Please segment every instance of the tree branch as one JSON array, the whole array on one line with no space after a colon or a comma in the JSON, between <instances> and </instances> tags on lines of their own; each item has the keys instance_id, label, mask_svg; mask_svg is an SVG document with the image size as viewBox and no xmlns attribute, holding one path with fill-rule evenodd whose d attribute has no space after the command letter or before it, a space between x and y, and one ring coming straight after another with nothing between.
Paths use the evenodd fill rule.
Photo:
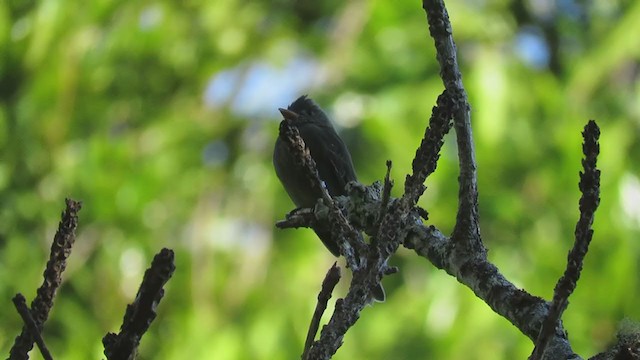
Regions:
<instances>
[{"instance_id":1,"label":"tree branch","mask_svg":"<svg viewBox=\"0 0 640 360\"><path fill-rule=\"evenodd\" d=\"M368 301L367 295L370 287L394 269L387 266L387 261L401 243L449 274L468 287L497 313L508 320L530 339L535 340L544 321L549 317L551 304L515 286L500 273L498 268L488 260L479 229L477 169L470 117L470 108L457 62L456 49L448 16L442 0L423 0L423 7L427 14L430 32L434 40L445 89L433 109L429 124L412 164L412 174L406 176L404 195L399 199L388 198L378 182L368 187L356 184L349 187L347 197L338 197L319 205L312 211L317 219L334 222L328 214L335 209L345 209L346 213L339 213L348 220L339 220L363 230L375 239L369 248L365 266L353 270L353 277L347 297L337 300L334 313L309 352L309 359L329 359L342 344L344 334L358 319L361 311ZM414 206L425 190L424 183L429 175L435 171L444 136L452 126L451 118L456 132L460 172L459 183L459 202L455 228L449 238L432 226L426 227L419 216L425 213ZM560 321L554 321L558 329L548 337L549 355L544 359L581 359L573 351ZM585 173L589 173L588 179L580 182L592 195L595 171L595 156L592 167L585 162ZM286 220L290 226L302 224L304 220L293 214ZM595 154L593 142L589 142L590 154ZM587 233L590 241L590 232L576 229L576 233ZM581 258L573 266L581 267ZM317 175L311 166L309 173ZM592 158L587 154L587 163Z\"/></svg>"},{"instance_id":2,"label":"tree branch","mask_svg":"<svg viewBox=\"0 0 640 360\"><path fill-rule=\"evenodd\" d=\"M406 208L410 208L414 206L427 187L423 186L428 176L432 174L435 170L440 156L440 151L444 143L444 137L450 130L452 126L452 117L455 110L454 104L449 92L446 90L437 98L437 104L432 110L432 114L420 145L417 150L412 165L413 174L407 176L405 182L405 192L404 196L406 203Z\"/></svg>"},{"instance_id":3,"label":"tree branch","mask_svg":"<svg viewBox=\"0 0 640 360\"><path fill-rule=\"evenodd\" d=\"M453 233L453 238L462 245L469 248L468 251L486 252L481 240L479 226L477 176L477 170L470 118L470 107L467 95L462 82L462 78L457 61L456 47L453 39L451 25L443 0L423 0L423 9L426 11L430 34L434 40L438 60L441 69L440 74L447 92L451 98L453 106L453 117L457 143L460 172L459 181L459 202L457 218Z\"/></svg>"},{"instance_id":4,"label":"tree branch","mask_svg":"<svg viewBox=\"0 0 640 360\"><path fill-rule=\"evenodd\" d=\"M57 291L62 281L62 274L66 268L67 260L71 252L71 248L75 241L75 233L78 222L78 213L82 206L81 202L70 199L66 199L66 208L62 214L60 223L51 246L50 256L43 275L44 279L43 283L37 291L37 294L31 304L31 314L40 332L47 319L50 311L53 306L53 301ZM10 351L10 359L15 360L24 360L28 359L28 353L33 347L33 338L25 325L20 335L16 337L14 344Z\"/></svg>"},{"instance_id":5,"label":"tree branch","mask_svg":"<svg viewBox=\"0 0 640 360\"><path fill-rule=\"evenodd\" d=\"M526 291L518 288L501 274L498 268L486 258L459 248L456 241L445 235L434 226L427 226L422 223L420 212L416 209L408 214L404 221L405 225L396 232L407 248L412 249L420 256L425 258L438 268L444 270L470 289L495 312L509 321L532 341L537 338L541 325L549 311L549 304L539 297L530 294ZM352 287L344 300L338 300L334 314L329 324L323 329L321 337L324 343L317 342L312 349L318 352L311 359L328 359L341 344L343 334L359 317L360 304L367 304L357 296L358 288L357 283L367 283L371 275L365 272L354 273ZM339 203L339 207L345 209L345 214L351 223L357 224L370 235L375 235L377 230L376 215L379 204L382 200L379 183L375 183L364 191L351 191L348 196L335 197L335 201ZM571 347L560 322L558 334L553 336L550 342L554 355L553 359L578 359ZM327 214L322 205L315 208L316 216L322 219L323 214ZM389 208L397 210L400 199L391 198ZM326 347L322 350L314 348L321 346ZM322 334L328 338L323 339ZM388 226L383 224L381 228Z\"/></svg>"},{"instance_id":6,"label":"tree branch","mask_svg":"<svg viewBox=\"0 0 640 360\"><path fill-rule=\"evenodd\" d=\"M164 294L163 287L173 274L175 269L174 260L174 254L172 250L164 248L159 253L155 255L150 268L146 270L144 277L133 304L127 306L121 330L119 334L109 333L103 338L104 352L108 359L134 359L136 354L140 339L147 330L156 316L156 309Z\"/></svg>"},{"instance_id":7,"label":"tree branch","mask_svg":"<svg viewBox=\"0 0 640 360\"><path fill-rule=\"evenodd\" d=\"M332 267L328 271L322 284L321 290L318 296L318 301L310 325L305 343L302 359L304 360L308 359L309 352L316 334L318 330L320 321L323 314L326 309L329 300L335 287L338 283L341 277L340 269L335 262Z\"/></svg>"},{"instance_id":8,"label":"tree branch","mask_svg":"<svg viewBox=\"0 0 640 360\"><path fill-rule=\"evenodd\" d=\"M42 355L45 360L53 360L52 356L45 343L38 329L38 326L32 316L30 311L26 304L26 299L22 294L18 293L12 300L26 327L39 349Z\"/></svg>"},{"instance_id":9,"label":"tree branch","mask_svg":"<svg viewBox=\"0 0 640 360\"><path fill-rule=\"evenodd\" d=\"M537 360L542 358L549 340L556 331L556 326L568 304L568 298L576 288L582 268L584 258L587 253L593 234L592 226L595 213L600 201L600 172L596 165L599 152L599 140L600 130L594 120L590 120L585 127L583 133L583 153L586 157L582 161L584 172L580 172L579 188L582 194L579 204L580 217L576 225L574 245L568 255L567 266L563 276L558 281L554 290L554 295L550 310L542 326L530 359Z\"/></svg>"},{"instance_id":10,"label":"tree branch","mask_svg":"<svg viewBox=\"0 0 640 360\"><path fill-rule=\"evenodd\" d=\"M370 300L368 295L371 288L381 281L383 275L390 274L398 270L388 266L387 261L403 241L407 232L407 218L410 213L419 213L415 208L415 204L425 189L423 183L428 176L435 171L444 135L451 129L449 96L445 92L438 99L438 104L433 109L429 127L425 130L425 135L416 153L416 159L413 163L414 173L406 178L405 185L406 192L402 199L391 201L385 198L385 188L391 186L387 181L382 190L379 183L369 188L353 183L347 190L350 197L354 199L361 199L356 206L350 206L351 209L361 209L361 205L376 212L375 215L368 215L363 218L353 218L346 223L352 223L368 229L367 233L375 239L369 248L366 266L353 270L353 276L349 291L345 299L339 299L332 317L321 333L320 339L315 343L310 352L310 359L329 359L341 345L344 334L359 319L359 313ZM376 204L367 206L362 203L365 199L374 200ZM322 214L316 213L316 217L322 217ZM335 204L336 198L332 207L339 208ZM377 220L372 225L371 220Z\"/></svg>"}]
</instances>

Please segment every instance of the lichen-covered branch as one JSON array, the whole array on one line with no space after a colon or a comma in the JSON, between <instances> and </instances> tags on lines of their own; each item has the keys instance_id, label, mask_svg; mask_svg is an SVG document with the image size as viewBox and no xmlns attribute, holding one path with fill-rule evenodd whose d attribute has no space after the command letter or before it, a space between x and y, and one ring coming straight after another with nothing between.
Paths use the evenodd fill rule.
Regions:
<instances>
[{"instance_id":1,"label":"lichen-covered branch","mask_svg":"<svg viewBox=\"0 0 640 360\"><path fill-rule=\"evenodd\" d=\"M453 38L452 28L446 8L442 0L423 0L423 8L426 12L430 32L435 44L437 59L440 65L440 75L446 90L450 97L453 105L453 119L457 142L460 173L459 180L459 202L456 223L453 233L453 238L461 245L469 248L469 251L486 252L481 240L479 226L477 174L477 169L474 144L471 126L470 107L457 60L456 47Z\"/></svg>"},{"instance_id":2,"label":"lichen-covered branch","mask_svg":"<svg viewBox=\"0 0 640 360\"><path fill-rule=\"evenodd\" d=\"M30 311L26 304L26 299L22 294L18 293L12 300L26 327L39 349L42 355L45 360L51 360L53 359L50 352L47 347L39 331L36 323L32 316Z\"/></svg>"},{"instance_id":3,"label":"lichen-covered branch","mask_svg":"<svg viewBox=\"0 0 640 360\"><path fill-rule=\"evenodd\" d=\"M449 92L446 90L437 98L437 106L433 107L429 123L412 163L412 174L407 176L405 182L405 197L408 207L414 206L426 188L424 185L426 178L435 171L440 154L440 151L444 143L444 136L450 131L452 124L451 120L455 109L454 104Z\"/></svg>"},{"instance_id":4,"label":"lichen-covered branch","mask_svg":"<svg viewBox=\"0 0 640 360\"><path fill-rule=\"evenodd\" d=\"M340 267L337 266L336 262L328 271L322 284L320 292L318 296L318 301L311 322L306 339L303 353L301 358L305 360L309 358L309 351L313 343L313 341L318 330L320 321L323 314L326 309L329 300L335 287L338 283L341 277Z\"/></svg>"},{"instance_id":5,"label":"lichen-covered branch","mask_svg":"<svg viewBox=\"0 0 640 360\"><path fill-rule=\"evenodd\" d=\"M31 314L40 332L48 317L57 291L62 281L62 274L66 268L68 258L75 240L75 233L78 223L78 213L82 206L81 202L70 199L66 199L66 207L62 214L61 219L50 250L50 256L43 275L44 279L43 284L38 288L36 296L31 304ZM33 347L34 340L26 327L23 327L21 334L16 337L14 344L10 351L10 359L15 360L24 360L28 359L28 353Z\"/></svg>"},{"instance_id":6,"label":"lichen-covered branch","mask_svg":"<svg viewBox=\"0 0 640 360\"><path fill-rule=\"evenodd\" d=\"M540 327L549 312L549 304L545 300L517 287L500 273L499 269L485 257L479 256L460 250L455 241L433 226L424 225L418 211L412 211L406 218L404 228L399 229L404 246L415 251L419 255L454 277L462 284L469 288L495 312L509 321L525 335L534 341L538 335ZM377 204L382 201L379 190L381 186L378 182L364 189L352 190L349 195L335 198L341 208L346 209L346 215L351 223L358 224L371 235L376 233L377 226L375 220ZM350 297L351 291L344 300L339 300L340 306L336 306L336 313L342 314L334 323L335 328L341 329L355 322L360 312L350 310L352 306L360 303L357 296ZM579 359L572 349L561 324L558 333L551 338L550 345L555 356L548 359ZM331 326L327 326L323 332L327 331L327 342L338 343L342 339L338 334ZM354 274L354 283L368 280L365 275ZM326 351L320 356L311 358L318 359L329 358L333 353ZM400 200L391 198L390 203L396 205ZM321 205L316 211L320 214L324 212Z\"/></svg>"},{"instance_id":7,"label":"lichen-covered branch","mask_svg":"<svg viewBox=\"0 0 640 360\"><path fill-rule=\"evenodd\" d=\"M556 331L556 326L568 304L568 298L576 288L582 268L584 259L587 253L593 234L592 226L595 213L600 201L600 172L597 168L597 157L599 153L599 141L600 129L592 119L585 127L583 134L583 153L586 157L582 160L583 170L580 174L579 188L582 194L579 204L580 216L575 228L575 238L574 245L568 255L567 266L563 275L556 284L552 303L548 314L544 321L530 360L536 360L541 359L550 339Z\"/></svg>"},{"instance_id":8,"label":"lichen-covered branch","mask_svg":"<svg viewBox=\"0 0 640 360\"><path fill-rule=\"evenodd\" d=\"M147 330L156 316L156 310L158 305L164 294L164 286L171 277L175 271L174 258L174 254L172 250L164 248L159 253L155 255L150 268L146 270L144 277L139 289L134 303L127 306L121 330L119 334L109 333L103 339L103 343L105 348L104 352L108 359L131 359L135 358L140 340L143 335Z\"/></svg>"}]
</instances>

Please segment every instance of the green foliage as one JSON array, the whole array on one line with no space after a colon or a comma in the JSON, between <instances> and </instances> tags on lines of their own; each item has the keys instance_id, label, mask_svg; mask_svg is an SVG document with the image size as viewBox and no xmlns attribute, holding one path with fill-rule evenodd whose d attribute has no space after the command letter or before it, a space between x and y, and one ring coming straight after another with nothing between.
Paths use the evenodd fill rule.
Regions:
<instances>
[{"instance_id":1,"label":"green foliage","mask_svg":"<svg viewBox=\"0 0 640 360\"><path fill-rule=\"evenodd\" d=\"M274 175L270 158L281 108L306 92L333 114L352 152L361 181L369 183L384 176L386 159L393 159L397 196L441 86L425 15L418 3L356 2L118 1L8 1L0 3L0 267L0 298L6 302L0 311L0 353L6 354L22 325L9 300L17 291L34 298L65 196L83 201L77 242L44 335L54 356L69 359L101 358L101 338L107 331L116 331L152 256L164 246L176 250L177 270L159 307L159 315L141 344L141 357L151 359L279 359L299 357L322 278L334 260L309 230L275 231L273 223L293 207ZM640 3L624 0L570 5L571 9L522 8L519 1L478 2L451 0L449 6L465 84L471 99L479 173L481 226L490 257L509 279L536 295L550 298L571 246L577 213L582 127L592 117L601 125L602 204L596 215L595 234L583 274L563 320L577 352L588 357L615 338L617 323L625 317L638 320L640 199L638 123L640 108L637 68ZM401 272L384 280L389 301L364 310L358 323L348 334L335 359L507 359L527 357L533 347L530 341L452 278L403 249L392 261ZM420 204L430 212L432 223L446 232L452 230L457 202L457 162L454 136L448 137L437 169ZM544 43L548 29L560 39L547 48L551 60L544 62L545 51L522 45L528 33ZM341 281L336 296L346 293L347 280Z\"/></svg>"}]
</instances>

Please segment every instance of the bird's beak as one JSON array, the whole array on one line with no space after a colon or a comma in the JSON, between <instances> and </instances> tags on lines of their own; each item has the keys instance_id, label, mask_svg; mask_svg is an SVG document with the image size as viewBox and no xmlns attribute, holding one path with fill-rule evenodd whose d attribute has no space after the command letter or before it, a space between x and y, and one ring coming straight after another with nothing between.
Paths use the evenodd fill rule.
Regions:
<instances>
[{"instance_id":1,"label":"bird's beak","mask_svg":"<svg viewBox=\"0 0 640 360\"><path fill-rule=\"evenodd\" d=\"M287 109L281 108L279 108L280 113L282 114L283 118L290 121L294 121L298 119L299 115L297 113Z\"/></svg>"}]
</instances>

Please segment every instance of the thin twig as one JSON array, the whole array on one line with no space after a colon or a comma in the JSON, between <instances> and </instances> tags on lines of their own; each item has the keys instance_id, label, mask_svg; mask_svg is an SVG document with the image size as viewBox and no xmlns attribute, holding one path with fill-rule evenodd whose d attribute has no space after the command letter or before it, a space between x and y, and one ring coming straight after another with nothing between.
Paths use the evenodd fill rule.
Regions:
<instances>
[{"instance_id":1,"label":"thin twig","mask_svg":"<svg viewBox=\"0 0 640 360\"><path fill-rule=\"evenodd\" d=\"M103 343L105 348L104 352L108 359L132 359L135 357L140 340L143 335L147 330L156 316L156 310L158 305L164 294L163 287L171 277L175 269L174 260L174 254L172 250L164 248L159 253L155 255L150 268L146 270L135 300L133 304L127 306L121 330L119 334L109 333L103 338Z\"/></svg>"},{"instance_id":2,"label":"thin twig","mask_svg":"<svg viewBox=\"0 0 640 360\"><path fill-rule=\"evenodd\" d=\"M405 193L403 197L408 209L413 207L425 190L424 182L436 169L440 154L441 149L444 143L444 137L450 130L452 126L452 118L454 110L454 105L446 89L437 99L437 105L433 107L429 123L412 163L412 174L407 176L405 182Z\"/></svg>"},{"instance_id":3,"label":"thin twig","mask_svg":"<svg viewBox=\"0 0 640 360\"><path fill-rule=\"evenodd\" d=\"M287 214L285 220L281 220L276 222L276 227L280 229L308 227L314 222L316 221L316 216L313 208L309 209L305 208L299 208L293 210Z\"/></svg>"},{"instance_id":4,"label":"thin twig","mask_svg":"<svg viewBox=\"0 0 640 360\"><path fill-rule=\"evenodd\" d=\"M22 294L18 293L12 300L26 327L39 349L42 355L45 360L53 360L52 356L45 343L41 335L37 325L30 312L27 306L25 297Z\"/></svg>"},{"instance_id":5,"label":"thin twig","mask_svg":"<svg viewBox=\"0 0 640 360\"><path fill-rule=\"evenodd\" d=\"M568 298L576 288L582 268L584 259L587 253L593 234L592 226L595 213L600 201L600 172L597 168L597 157L599 153L599 140L600 131L595 121L591 120L585 127L583 133L583 153L585 157L582 162L584 172L580 172L579 188L582 194L579 203L580 217L576 225L574 244L568 255L566 270L555 286L553 300L548 315L543 323L532 354L530 360L541 360L549 340L554 334L557 324L568 305Z\"/></svg>"},{"instance_id":6,"label":"thin twig","mask_svg":"<svg viewBox=\"0 0 640 360\"><path fill-rule=\"evenodd\" d=\"M386 164L387 169L385 175L383 188L382 191L382 196L378 213L375 221L376 225L376 233L379 231L382 220L387 212L391 195L391 190L393 186L393 180L390 179L390 173L392 166L392 161L387 159ZM377 236L372 236L372 245L378 242Z\"/></svg>"},{"instance_id":7,"label":"thin twig","mask_svg":"<svg viewBox=\"0 0 640 360\"><path fill-rule=\"evenodd\" d=\"M43 283L37 291L37 294L31 304L31 314L38 328L42 328L48 317L50 311L53 306L53 301L57 291L62 281L62 273L66 269L67 259L70 255L72 246L75 241L75 233L78 222L78 213L82 206L81 202L70 199L66 199L66 208L62 214L58 229L54 237L50 252L50 256L43 275L44 279ZM28 359L28 353L33 347L33 339L27 328L23 327L21 334L16 337L14 344L10 351L10 359L15 360L24 360Z\"/></svg>"},{"instance_id":8,"label":"thin twig","mask_svg":"<svg viewBox=\"0 0 640 360\"><path fill-rule=\"evenodd\" d=\"M387 169L384 180L384 185L382 193L381 210L382 208L381 215L383 215L388 205L391 193L391 190L393 186L393 180L390 179L390 174L392 166L392 161L387 159L386 164Z\"/></svg>"},{"instance_id":9,"label":"thin twig","mask_svg":"<svg viewBox=\"0 0 640 360\"><path fill-rule=\"evenodd\" d=\"M318 296L318 301L310 325L305 343L302 359L304 360L308 359L309 351L313 343L313 341L318 330L320 321L323 314L326 309L329 300L335 287L338 283L341 277L340 269L335 262L332 267L328 271L323 281L321 290Z\"/></svg>"}]
</instances>

